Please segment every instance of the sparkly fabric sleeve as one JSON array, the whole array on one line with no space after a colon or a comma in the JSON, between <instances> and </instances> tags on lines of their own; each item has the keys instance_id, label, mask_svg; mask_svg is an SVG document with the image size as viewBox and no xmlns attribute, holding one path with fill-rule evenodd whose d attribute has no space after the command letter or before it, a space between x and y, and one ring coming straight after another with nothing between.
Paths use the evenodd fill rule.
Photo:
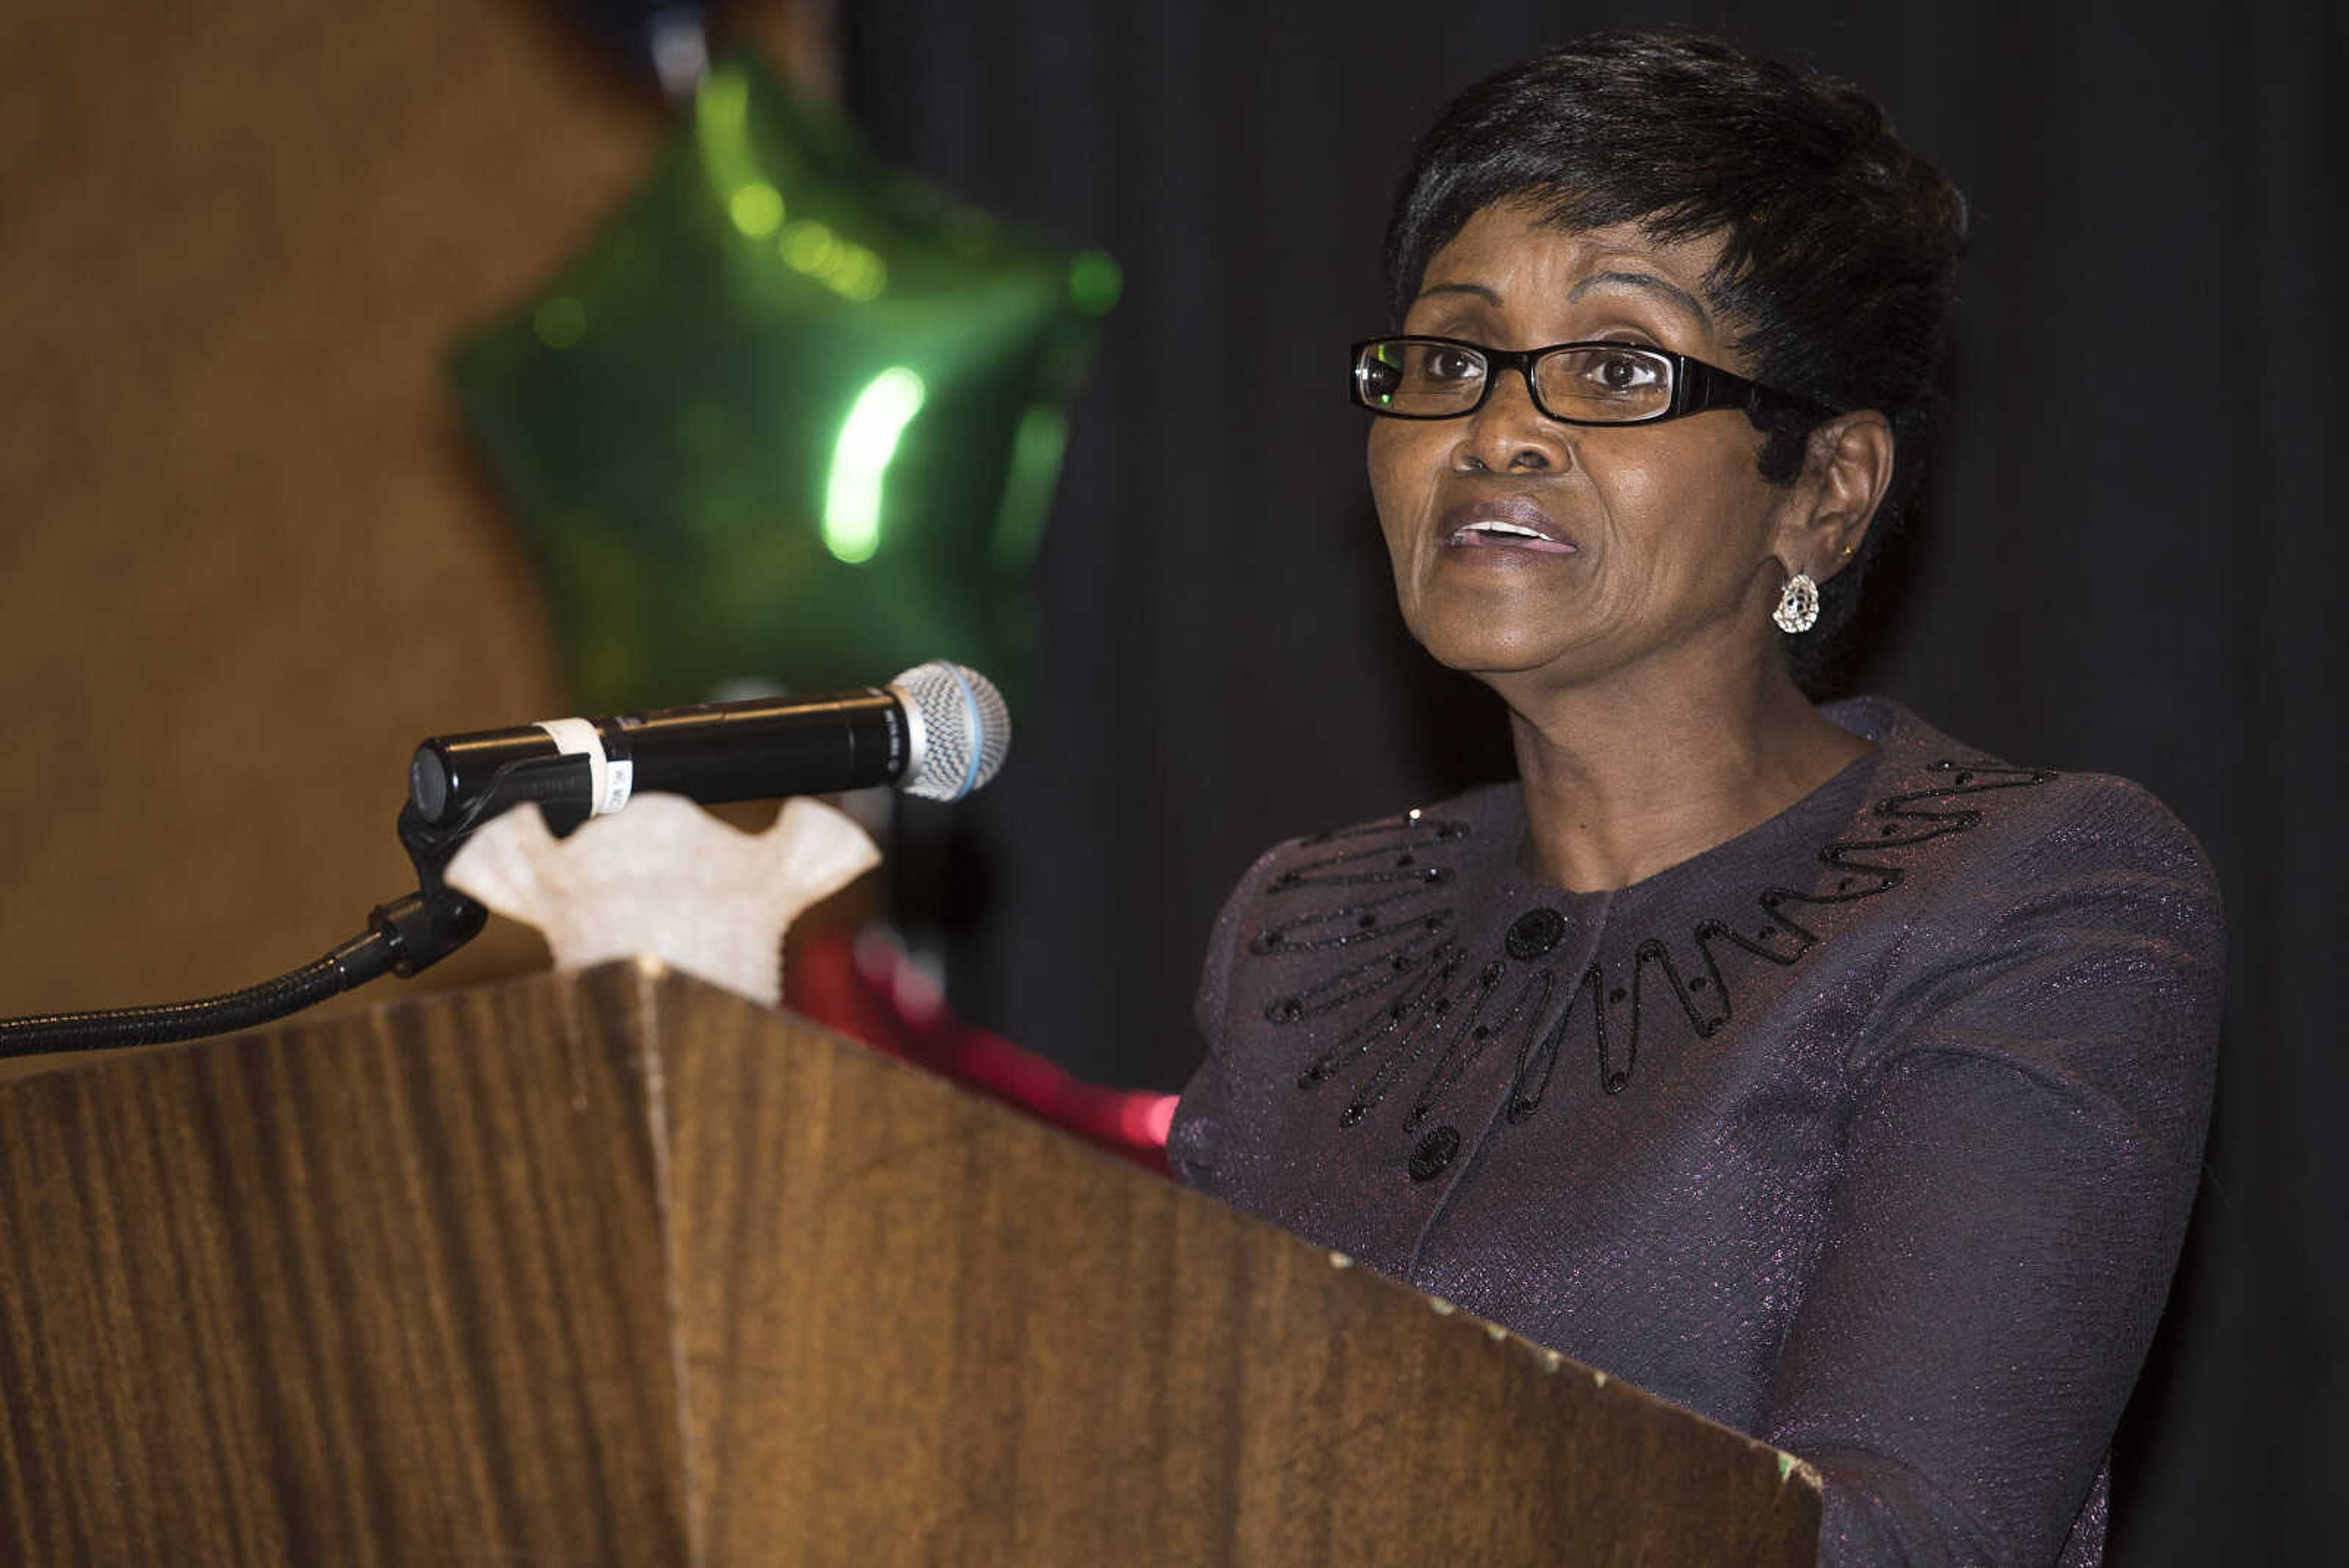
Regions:
<instances>
[{"instance_id":1,"label":"sparkly fabric sleeve","mask_svg":"<svg viewBox=\"0 0 2349 1568\"><path fill-rule=\"evenodd\" d=\"M1287 846L1277 846L1258 857L1228 897L1215 923L1194 1004L1195 1024L1207 1054L1185 1089L1169 1131L1167 1150L1170 1167L1179 1181L1195 1189L1214 1190L1216 1162L1224 1141L1219 1136L1232 1088L1227 1076L1231 1065L1218 1051L1226 1025L1231 979L1242 929L1239 914L1259 896L1268 869Z\"/></svg>"},{"instance_id":2,"label":"sparkly fabric sleeve","mask_svg":"<svg viewBox=\"0 0 2349 1568\"><path fill-rule=\"evenodd\" d=\"M1826 1481L1821 1564L2094 1563L2101 1553L2101 1465L2161 1310L2197 1184L2216 1060L2222 943L2217 890L2198 846L2150 795L2116 780L2096 787L2071 793L2049 830L2012 839L2010 851L1912 929L1880 1019L1847 1056L1854 1106L1827 1245L1780 1354L1758 1435L1817 1464Z\"/></svg>"}]
</instances>

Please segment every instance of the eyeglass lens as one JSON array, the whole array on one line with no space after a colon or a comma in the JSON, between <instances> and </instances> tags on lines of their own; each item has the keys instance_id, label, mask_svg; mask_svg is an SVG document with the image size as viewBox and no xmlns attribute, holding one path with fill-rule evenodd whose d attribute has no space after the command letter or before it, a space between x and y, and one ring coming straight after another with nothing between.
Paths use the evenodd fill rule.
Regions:
<instances>
[{"instance_id":1,"label":"eyeglass lens","mask_svg":"<svg viewBox=\"0 0 2349 1568\"><path fill-rule=\"evenodd\" d=\"M1554 417L1599 422L1630 422L1654 418L1671 405L1673 365L1661 354L1628 346L1603 345L1555 350L1536 361L1532 376L1537 404ZM1368 345L1357 369L1364 401L1376 410L1409 416L1438 416L1466 411L1480 400L1492 370L1485 354L1454 344L1397 337Z\"/></svg>"}]
</instances>

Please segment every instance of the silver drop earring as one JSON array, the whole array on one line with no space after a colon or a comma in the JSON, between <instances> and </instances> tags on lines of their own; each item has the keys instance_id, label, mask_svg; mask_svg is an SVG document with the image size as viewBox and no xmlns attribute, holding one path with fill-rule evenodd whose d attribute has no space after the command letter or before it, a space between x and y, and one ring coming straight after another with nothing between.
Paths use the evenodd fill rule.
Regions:
<instances>
[{"instance_id":1,"label":"silver drop earring","mask_svg":"<svg viewBox=\"0 0 2349 1568\"><path fill-rule=\"evenodd\" d=\"M1773 614L1773 620L1781 630L1791 635L1807 631L1816 624L1819 611L1817 586L1807 573L1797 571L1785 583L1780 600Z\"/></svg>"}]
</instances>

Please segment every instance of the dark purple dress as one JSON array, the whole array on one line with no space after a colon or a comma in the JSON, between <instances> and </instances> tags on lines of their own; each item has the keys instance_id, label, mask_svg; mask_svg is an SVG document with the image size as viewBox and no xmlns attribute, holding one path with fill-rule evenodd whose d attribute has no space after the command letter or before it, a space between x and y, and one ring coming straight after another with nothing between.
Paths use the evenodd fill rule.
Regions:
<instances>
[{"instance_id":1,"label":"dark purple dress","mask_svg":"<svg viewBox=\"0 0 2349 1568\"><path fill-rule=\"evenodd\" d=\"M1826 1479L1823 1563L2095 1563L2103 1555L2107 1448L2160 1313L2195 1190L2209 1108L2220 1004L2222 936L2219 892L2199 846L2155 799L2127 781L2014 767L1980 756L1886 701L1858 700L1826 711L1878 747L1773 821L1626 889L1579 895L1526 881L1515 868L1525 822L1515 785L1494 786L1392 820L1278 846L1249 870L1217 921L1198 1001L1208 1054L1180 1103L1169 1154L1189 1184L1568 1355L1813 1461Z\"/></svg>"}]
</instances>

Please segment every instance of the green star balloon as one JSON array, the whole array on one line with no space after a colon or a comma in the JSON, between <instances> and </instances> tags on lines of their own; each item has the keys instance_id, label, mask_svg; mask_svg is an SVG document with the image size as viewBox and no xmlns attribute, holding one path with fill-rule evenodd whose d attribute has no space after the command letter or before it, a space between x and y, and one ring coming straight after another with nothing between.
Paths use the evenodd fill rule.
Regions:
<instances>
[{"instance_id":1,"label":"green star balloon","mask_svg":"<svg viewBox=\"0 0 2349 1568\"><path fill-rule=\"evenodd\" d=\"M1061 253L885 166L837 119L793 98L754 63L735 58L710 70L656 175L546 294L458 347L451 368L467 423L533 537L576 697L591 709L623 710L702 699L739 682L806 691L878 682L925 659L971 663L1016 691L1024 682L1034 638L1025 582L1061 463L1066 411L1120 278L1106 254Z\"/></svg>"}]
</instances>

